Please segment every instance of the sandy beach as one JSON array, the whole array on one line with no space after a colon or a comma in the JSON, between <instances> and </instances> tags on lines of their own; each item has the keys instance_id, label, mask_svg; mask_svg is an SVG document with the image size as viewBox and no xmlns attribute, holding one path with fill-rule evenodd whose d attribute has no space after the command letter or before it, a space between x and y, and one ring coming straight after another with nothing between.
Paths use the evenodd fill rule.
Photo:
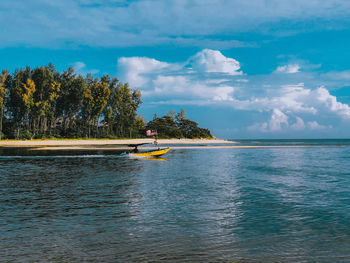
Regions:
<instances>
[{"instance_id":1,"label":"sandy beach","mask_svg":"<svg viewBox=\"0 0 350 263\"><path fill-rule=\"evenodd\" d=\"M102 139L80 140L69 139L57 140L4 140L0 141L0 148L27 148L34 151L47 150L86 150L90 151L97 150L131 150L130 144L146 144L139 146L139 149L147 150L154 149L153 139L149 139L124 139L114 140ZM259 148L300 148L309 147L311 146L299 145L239 145L237 142L220 139L158 139L158 147L169 146L173 149L210 149Z\"/></svg>"}]
</instances>

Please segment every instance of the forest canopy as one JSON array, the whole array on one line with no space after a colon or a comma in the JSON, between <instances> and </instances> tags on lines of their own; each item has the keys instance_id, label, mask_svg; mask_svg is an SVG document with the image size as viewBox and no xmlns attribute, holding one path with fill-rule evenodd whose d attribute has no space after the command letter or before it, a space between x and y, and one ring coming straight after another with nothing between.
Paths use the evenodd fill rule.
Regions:
<instances>
[{"instance_id":1,"label":"forest canopy","mask_svg":"<svg viewBox=\"0 0 350 263\"><path fill-rule=\"evenodd\" d=\"M112 78L106 74L99 78L87 73L86 78L75 72L72 66L60 74L51 63L49 65L34 68L16 69L12 75L8 70L3 70L0 74L0 139L62 138L138 138L145 137L145 131L149 129L156 130L160 138L180 137L185 138L212 138L210 130L199 128L196 122L186 119L184 110L175 116L173 110L167 115L160 118L156 117L146 125L143 117L136 113L142 101L140 91L131 89L127 83L122 83L116 78Z\"/></svg>"}]
</instances>

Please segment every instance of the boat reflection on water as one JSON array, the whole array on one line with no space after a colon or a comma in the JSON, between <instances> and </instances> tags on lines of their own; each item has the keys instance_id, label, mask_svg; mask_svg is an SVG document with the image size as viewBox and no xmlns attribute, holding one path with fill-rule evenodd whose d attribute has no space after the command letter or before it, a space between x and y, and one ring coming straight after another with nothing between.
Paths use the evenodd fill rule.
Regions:
<instances>
[{"instance_id":1,"label":"boat reflection on water","mask_svg":"<svg viewBox=\"0 0 350 263\"><path fill-rule=\"evenodd\" d=\"M128 153L130 154L127 154L129 158L133 159L146 160L164 161L168 161L168 159L166 158L154 156L138 156Z\"/></svg>"},{"instance_id":2,"label":"boat reflection on water","mask_svg":"<svg viewBox=\"0 0 350 263\"><path fill-rule=\"evenodd\" d=\"M144 157L146 158L141 158L144 159L150 160L161 161L167 161L169 160L165 158L153 157Z\"/></svg>"}]
</instances>

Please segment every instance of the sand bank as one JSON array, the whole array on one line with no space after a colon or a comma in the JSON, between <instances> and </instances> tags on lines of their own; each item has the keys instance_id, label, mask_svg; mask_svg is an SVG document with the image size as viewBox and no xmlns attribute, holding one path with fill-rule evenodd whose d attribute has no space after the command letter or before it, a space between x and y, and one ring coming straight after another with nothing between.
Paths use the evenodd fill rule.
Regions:
<instances>
[{"instance_id":1,"label":"sand bank","mask_svg":"<svg viewBox=\"0 0 350 263\"><path fill-rule=\"evenodd\" d=\"M315 146L288 145L265 145L261 146L255 145L241 145L237 146L231 145L203 145L181 146L171 146L169 147L173 150L178 149L238 149L261 148L310 148ZM90 151L99 150L107 151L114 150L124 150L126 151L134 149L132 147L128 147L124 145L114 145L116 146L106 145L107 146L97 145L92 146L90 145L83 145L79 146L50 146L36 147L29 149L34 151L47 150L67 150L65 151L76 150ZM154 150L155 148L154 146L152 147L143 146L138 148L140 150Z\"/></svg>"}]
</instances>

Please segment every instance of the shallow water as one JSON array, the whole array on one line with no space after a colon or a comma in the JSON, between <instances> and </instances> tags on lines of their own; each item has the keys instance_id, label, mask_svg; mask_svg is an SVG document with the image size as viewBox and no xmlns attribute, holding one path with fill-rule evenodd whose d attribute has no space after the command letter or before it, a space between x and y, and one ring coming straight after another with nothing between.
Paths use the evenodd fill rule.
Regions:
<instances>
[{"instance_id":1,"label":"shallow water","mask_svg":"<svg viewBox=\"0 0 350 263\"><path fill-rule=\"evenodd\" d=\"M84 153L65 155L60 152L54 152L49 156L23 156L3 151L0 157L0 262L221 262L350 262L350 148L348 143L330 143L322 140L310 148L205 149L177 149L169 152L162 161L134 158L112 152Z\"/></svg>"}]
</instances>

